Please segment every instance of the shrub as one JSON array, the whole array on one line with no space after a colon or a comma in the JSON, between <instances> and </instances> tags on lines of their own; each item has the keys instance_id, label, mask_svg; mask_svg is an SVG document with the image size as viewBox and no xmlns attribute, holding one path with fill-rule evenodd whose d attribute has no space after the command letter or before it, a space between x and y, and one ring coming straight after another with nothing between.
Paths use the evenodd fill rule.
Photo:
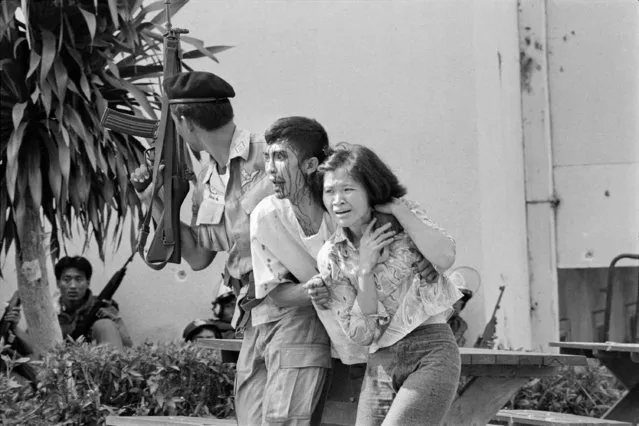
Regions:
<instances>
[{"instance_id":1,"label":"shrub","mask_svg":"<svg viewBox=\"0 0 639 426\"><path fill-rule=\"evenodd\" d=\"M109 347L75 343L57 347L40 361L39 385L35 393L28 384L22 384L5 375L0 377L0 423L7 425L31 425L35 426L54 425L104 425L105 417L110 414L125 415L174 415L226 417L233 412L232 397L233 392L234 368L231 364L222 364L215 359L208 350L198 348L190 344L144 344L120 353Z\"/></svg>"},{"instance_id":2,"label":"shrub","mask_svg":"<svg viewBox=\"0 0 639 426\"><path fill-rule=\"evenodd\" d=\"M568 413L593 417L601 417L615 402L619 400L625 391L623 385L604 367L596 363L586 367L562 367L557 375L533 380L521 389L504 408L513 409L528 409Z\"/></svg>"}]
</instances>

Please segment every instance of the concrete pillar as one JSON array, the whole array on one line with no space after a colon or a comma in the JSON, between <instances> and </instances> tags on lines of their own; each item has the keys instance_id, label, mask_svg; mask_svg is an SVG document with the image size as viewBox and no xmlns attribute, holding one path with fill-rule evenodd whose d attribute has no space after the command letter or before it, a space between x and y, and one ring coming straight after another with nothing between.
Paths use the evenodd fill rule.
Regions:
<instances>
[{"instance_id":1,"label":"concrete pillar","mask_svg":"<svg viewBox=\"0 0 639 426\"><path fill-rule=\"evenodd\" d=\"M493 311L501 284L506 287L497 317L498 321L497 330L500 342L508 348L530 348L532 344L531 338L530 297L526 235L526 221L524 179L524 157L522 141L522 116L519 67L518 14L517 2L476 0L474 4L474 30L476 77L477 136L480 188L481 241L483 253L482 280L486 322Z\"/></svg>"}]
</instances>

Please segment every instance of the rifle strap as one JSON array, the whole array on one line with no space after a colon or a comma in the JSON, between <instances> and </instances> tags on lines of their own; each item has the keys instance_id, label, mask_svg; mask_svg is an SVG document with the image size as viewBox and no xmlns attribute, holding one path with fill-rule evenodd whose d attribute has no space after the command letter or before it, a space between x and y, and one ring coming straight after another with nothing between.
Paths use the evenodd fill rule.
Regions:
<instances>
[{"instance_id":1,"label":"rifle strap","mask_svg":"<svg viewBox=\"0 0 639 426\"><path fill-rule=\"evenodd\" d=\"M155 160L153 167L152 180L154 187L151 200L151 205L145 216L144 220L140 229L140 235L137 250L141 257L149 267L155 270L160 270L165 267L172 255L174 249L174 245L167 252L165 260L156 263L148 261L144 253L144 249L150 232L150 222L152 217L153 205L161 187L157 184L158 180L159 168L164 148L164 143L160 143L156 148ZM169 116L169 106L166 101L162 107L161 117L157 141L164 141L167 127L167 120L171 119ZM171 182L168 182L167 191L171 192L170 186ZM165 204L164 210L166 216L167 207ZM167 181L162 183L167 186ZM158 236L153 237L157 238Z\"/></svg>"},{"instance_id":2,"label":"rifle strap","mask_svg":"<svg viewBox=\"0 0 639 426\"><path fill-rule=\"evenodd\" d=\"M160 139L164 145L163 149L166 153L165 157L164 184L167 189L164 198L165 206L164 213L163 242L165 246L170 244L172 253L178 238L173 235L177 232L179 238L179 207L177 212L173 212L174 200L174 182L176 187L181 176L180 170L181 166L180 161L178 137L175 124L170 116L170 102L166 98L163 107L163 117L166 112L165 132L164 138ZM167 38L165 57L165 76L171 76L179 72L180 65L178 59L178 38ZM174 219L173 214L177 214L178 217L177 224L178 229L174 229ZM166 179L170 176L170 180Z\"/></svg>"},{"instance_id":3,"label":"rifle strap","mask_svg":"<svg viewBox=\"0 0 639 426\"><path fill-rule=\"evenodd\" d=\"M164 211L161 219L164 226L159 226L158 230L162 230L161 235L154 235L154 239L161 238L164 246L168 246L164 260L157 262L149 262L144 253L144 249L150 231L149 227L153 209L152 204L146 215L140 231L140 237L138 245L138 252L148 266L155 270L163 269L172 257L175 250L176 241L175 234L180 232L178 219L178 229L173 229L173 181L180 178L179 174L175 176L175 161L179 162L180 157L177 152L177 136L175 126L170 115L170 105L165 96L162 105L161 115L156 142L156 148L152 179L154 186L151 204L156 200L160 187L156 184L160 166L164 158L163 183L165 187L164 204ZM178 60L179 48L179 40L175 37L165 36L165 51L164 78L169 77L179 72L180 65Z\"/></svg>"}]
</instances>

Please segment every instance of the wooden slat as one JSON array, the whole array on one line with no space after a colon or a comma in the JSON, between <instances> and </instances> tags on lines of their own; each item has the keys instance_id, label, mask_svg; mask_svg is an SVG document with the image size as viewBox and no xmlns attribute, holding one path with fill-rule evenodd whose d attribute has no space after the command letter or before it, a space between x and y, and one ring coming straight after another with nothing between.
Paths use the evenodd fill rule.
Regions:
<instances>
[{"instance_id":1,"label":"wooden slat","mask_svg":"<svg viewBox=\"0 0 639 426\"><path fill-rule=\"evenodd\" d=\"M620 343L612 342L599 343L597 342L551 342L548 344L552 347L579 349L602 351L615 351L626 352L639 353L639 344Z\"/></svg>"},{"instance_id":2,"label":"wooden slat","mask_svg":"<svg viewBox=\"0 0 639 426\"><path fill-rule=\"evenodd\" d=\"M639 424L639 400L639 383L637 383L634 388L631 388L625 396L614 404L604 415L603 418L625 421L636 424Z\"/></svg>"},{"instance_id":3,"label":"wooden slat","mask_svg":"<svg viewBox=\"0 0 639 426\"><path fill-rule=\"evenodd\" d=\"M550 412L535 410L500 410L494 418L496 420L506 422L510 425L515 425L548 426L552 425L573 426L588 426L592 425L601 426L632 426L630 423L575 415L571 414Z\"/></svg>"},{"instance_id":4,"label":"wooden slat","mask_svg":"<svg viewBox=\"0 0 639 426\"><path fill-rule=\"evenodd\" d=\"M197 417L175 416L108 416L106 420L106 425L109 426L192 426L220 426L237 425L236 419L224 419Z\"/></svg>"},{"instance_id":5,"label":"wooden slat","mask_svg":"<svg viewBox=\"0 0 639 426\"><path fill-rule=\"evenodd\" d=\"M495 357L495 363L499 365L517 365L519 364L519 360L517 357L513 357L508 355L500 354L496 354Z\"/></svg>"},{"instance_id":6,"label":"wooden slat","mask_svg":"<svg viewBox=\"0 0 639 426\"><path fill-rule=\"evenodd\" d=\"M238 339L199 339L195 342L197 346L210 349L217 349L222 350L235 351L239 352L241 348L242 340Z\"/></svg>"},{"instance_id":7,"label":"wooden slat","mask_svg":"<svg viewBox=\"0 0 639 426\"><path fill-rule=\"evenodd\" d=\"M552 376L557 374L558 367L529 365L502 365L462 364L462 376L483 377L521 377L531 379L535 377L548 376Z\"/></svg>"},{"instance_id":8,"label":"wooden slat","mask_svg":"<svg viewBox=\"0 0 639 426\"><path fill-rule=\"evenodd\" d=\"M479 348L460 348L462 364L467 365L546 365L554 366L565 365L586 365L587 363L584 357L569 355L560 355L531 352L511 351L498 350ZM236 351L240 350L242 341L238 339L198 339L196 343L199 347L223 350Z\"/></svg>"},{"instance_id":9,"label":"wooden slat","mask_svg":"<svg viewBox=\"0 0 639 426\"><path fill-rule=\"evenodd\" d=\"M552 354L532 352L512 351L497 350L477 348L460 348L462 359L462 364L471 365L527 365L532 366L536 365L540 366L583 365L587 365L587 360L582 356L558 354Z\"/></svg>"},{"instance_id":10,"label":"wooden slat","mask_svg":"<svg viewBox=\"0 0 639 426\"><path fill-rule=\"evenodd\" d=\"M520 377L508 377L504 378L490 377L479 377L474 380L472 385L465 388L463 392L453 403L443 423L446 426L483 426L487 424L498 410L507 402L516 391L528 381L528 378Z\"/></svg>"}]
</instances>

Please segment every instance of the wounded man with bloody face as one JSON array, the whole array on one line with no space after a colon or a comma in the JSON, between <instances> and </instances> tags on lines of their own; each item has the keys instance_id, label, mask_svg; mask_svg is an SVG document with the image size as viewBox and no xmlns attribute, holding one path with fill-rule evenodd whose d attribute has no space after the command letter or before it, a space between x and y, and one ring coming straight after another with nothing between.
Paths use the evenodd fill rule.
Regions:
<instances>
[{"instance_id":1,"label":"wounded man with bloody face","mask_svg":"<svg viewBox=\"0 0 639 426\"><path fill-rule=\"evenodd\" d=\"M323 127L315 120L303 117L288 117L277 120L266 132L265 170L274 188L274 194L263 199L254 209L250 219L251 249L256 297L264 301L252 310L252 322L246 330L237 366L236 383L236 411L239 425L309 425L320 424L322 413L320 399L332 367L331 353L345 364L359 364L367 362L368 350L348 341L335 320L325 322L320 316L324 286L310 286L318 272L316 257L320 249L336 229L334 218L322 208L322 181L317 169L325 159L328 148L328 136ZM431 264L426 261L415 266L427 280L434 281L439 276ZM421 224L420 220L409 213L411 224L413 219ZM411 232L415 227L407 224Z\"/></svg>"}]
</instances>

